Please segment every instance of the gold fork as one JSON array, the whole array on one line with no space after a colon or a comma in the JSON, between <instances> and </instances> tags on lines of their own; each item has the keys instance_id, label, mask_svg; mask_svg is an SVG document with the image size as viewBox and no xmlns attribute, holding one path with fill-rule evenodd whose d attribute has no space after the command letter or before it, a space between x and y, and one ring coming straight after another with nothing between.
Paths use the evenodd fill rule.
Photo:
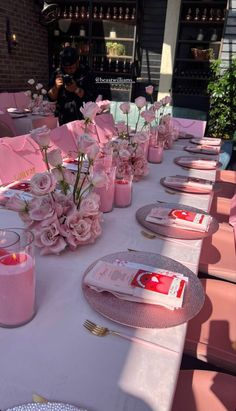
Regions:
<instances>
[{"instance_id":1,"label":"gold fork","mask_svg":"<svg viewBox=\"0 0 236 411\"><path fill-rule=\"evenodd\" d=\"M158 344L156 344L138 337L133 337L129 335L125 334L112 330L109 329L103 326L98 325L89 320L85 320L83 324L84 327L90 332L94 335L97 336L101 337L109 335L119 336L120 337L133 342L141 343L150 348L159 348L172 352L176 353L178 352L174 350L163 346Z\"/></svg>"}]
</instances>

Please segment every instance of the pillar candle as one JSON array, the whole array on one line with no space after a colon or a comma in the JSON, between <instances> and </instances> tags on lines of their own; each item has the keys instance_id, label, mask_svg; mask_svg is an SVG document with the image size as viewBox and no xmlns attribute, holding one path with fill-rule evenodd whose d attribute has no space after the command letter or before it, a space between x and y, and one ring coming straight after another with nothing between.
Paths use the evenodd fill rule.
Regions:
<instances>
[{"instance_id":1,"label":"pillar candle","mask_svg":"<svg viewBox=\"0 0 236 411\"><path fill-rule=\"evenodd\" d=\"M9 327L23 324L29 321L34 316L35 294L35 266L33 258L28 254L23 252L3 255L0 259L0 325Z\"/></svg>"},{"instance_id":2,"label":"pillar candle","mask_svg":"<svg viewBox=\"0 0 236 411\"><path fill-rule=\"evenodd\" d=\"M125 178L116 180L115 183L115 198L114 202L115 206L120 207L126 207L130 205L132 200L132 177L133 176Z\"/></svg>"},{"instance_id":3,"label":"pillar candle","mask_svg":"<svg viewBox=\"0 0 236 411\"><path fill-rule=\"evenodd\" d=\"M161 163L163 159L163 147L161 146L149 146L148 159L149 162L154 163Z\"/></svg>"}]
</instances>

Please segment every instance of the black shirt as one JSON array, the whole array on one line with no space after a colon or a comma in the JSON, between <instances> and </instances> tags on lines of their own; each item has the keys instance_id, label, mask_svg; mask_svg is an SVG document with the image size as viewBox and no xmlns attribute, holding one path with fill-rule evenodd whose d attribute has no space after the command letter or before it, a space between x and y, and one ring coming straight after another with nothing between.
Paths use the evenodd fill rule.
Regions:
<instances>
[{"instance_id":1,"label":"black shirt","mask_svg":"<svg viewBox=\"0 0 236 411\"><path fill-rule=\"evenodd\" d=\"M93 74L88 67L81 66L72 76L78 87L84 90L84 95L82 99L73 92L70 92L65 89L64 85L59 89L58 98L57 97L55 116L59 118L59 124L61 125L67 123L71 121L83 119L83 115L80 111L80 109L83 104L83 102L94 101L95 98L94 93L94 78ZM58 72L57 70L53 75L51 85L53 86L55 83L55 79ZM60 71L63 73L63 70Z\"/></svg>"}]
</instances>

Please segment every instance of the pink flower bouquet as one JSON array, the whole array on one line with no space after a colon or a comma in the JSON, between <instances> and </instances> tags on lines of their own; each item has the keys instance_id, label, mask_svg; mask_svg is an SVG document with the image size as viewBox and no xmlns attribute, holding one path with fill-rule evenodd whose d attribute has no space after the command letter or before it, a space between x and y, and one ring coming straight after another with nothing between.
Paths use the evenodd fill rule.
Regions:
<instances>
[{"instance_id":1,"label":"pink flower bouquet","mask_svg":"<svg viewBox=\"0 0 236 411\"><path fill-rule=\"evenodd\" d=\"M41 250L42 255L53 253L58 254L67 247L71 250L75 250L78 246L93 243L101 234L102 213L99 210L100 196L93 192L93 187L101 187L107 185L107 175L102 171L92 173L94 160L99 152L99 147L95 139L85 133L78 136L77 143L77 152L72 154L77 161L77 171L73 172L62 166L63 160L59 148L53 149L50 146L50 130L44 126L31 132L31 136L38 144L44 159L46 166L46 171L42 173L38 173L33 176L30 182L30 192L32 196L31 200L23 200L20 196L16 195L7 200L6 207L19 212L20 216L24 222L33 232L35 236L35 243ZM89 117L94 115L95 107L90 113L86 112L86 123L89 124Z\"/></svg>"}]
</instances>

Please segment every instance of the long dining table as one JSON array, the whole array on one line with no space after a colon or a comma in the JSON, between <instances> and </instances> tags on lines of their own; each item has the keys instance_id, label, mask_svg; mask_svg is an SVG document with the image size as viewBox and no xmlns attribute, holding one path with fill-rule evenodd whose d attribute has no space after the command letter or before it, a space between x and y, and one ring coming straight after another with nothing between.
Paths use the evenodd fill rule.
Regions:
<instances>
[{"instance_id":1,"label":"long dining table","mask_svg":"<svg viewBox=\"0 0 236 411\"><path fill-rule=\"evenodd\" d=\"M37 274L36 293L37 311L32 321L25 325L17 328L0 328L0 407L1 411L14 406L31 402L34 392L52 401L58 401L75 405L85 411L167 411L171 410L183 352L187 323L167 328L135 328L116 323L95 311L86 300L82 288L82 278L88 266L105 255L130 249L144 252L155 253L171 258L183 264L197 275L202 239L189 240L166 237L146 238L141 233L142 227L136 219L135 213L140 207L160 201L186 205L209 211L213 194L194 194L179 192L172 193L160 184L160 178L170 175L185 175L215 180L215 170L197 170L182 168L173 161L179 155L191 155L183 151L186 140L178 140L171 149L164 152L164 161L160 164L149 164L149 175L133 185L133 198L132 205L126 208L116 208L103 216L103 233L94 244L80 247L74 252L66 251L59 256L51 255L42 257L36 249L36 270ZM82 325L86 319L115 330L158 344L175 351L161 349L158 345L151 347L112 336L97 337L88 332ZM22 222L15 212L1 209L1 227L22 226Z\"/></svg>"}]
</instances>

